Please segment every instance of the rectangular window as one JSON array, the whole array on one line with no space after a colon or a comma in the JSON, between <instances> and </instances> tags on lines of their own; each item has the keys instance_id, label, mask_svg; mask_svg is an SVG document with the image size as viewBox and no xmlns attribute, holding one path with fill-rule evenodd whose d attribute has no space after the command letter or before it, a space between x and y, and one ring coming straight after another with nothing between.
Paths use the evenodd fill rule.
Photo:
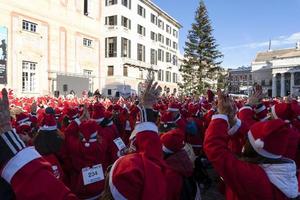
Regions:
<instances>
[{"instance_id":1,"label":"rectangular window","mask_svg":"<svg viewBox=\"0 0 300 200\"><path fill-rule=\"evenodd\" d=\"M117 57L117 37L109 37L111 38L106 38L105 41L106 50L105 48L106 56L107 57Z\"/></svg>"},{"instance_id":2,"label":"rectangular window","mask_svg":"<svg viewBox=\"0 0 300 200\"><path fill-rule=\"evenodd\" d=\"M158 49L158 60L164 62L164 51L160 49Z\"/></svg>"},{"instance_id":3,"label":"rectangular window","mask_svg":"<svg viewBox=\"0 0 300 200\"><path fill-rule=\"evenodd\" d=\"M92 40L91 39L83 38L83 46L88 47L92 48L90 47L92 47Z\"/></svg>"},{"instance_id":4,"label":"rectangular window","mask_svg":"<svg viewBox=\"0 0 300 200\"><path fill-rule=\"evenodd\" d=\"M22 91L25 92L35 92L36 90L36 83L37 79L36 72L36 67L37 63L34 62L24 61L22 63Z\"/></svg>"},{"instance_id":5,"label":"rectangular window","mask_svg":"<svg viewBox=\"0 0 300 200\"><path fill-rule=\"evenodd\" d=\"M145 27L142 26L138 24L137 26L137 30L138 34L145 36L146 34L146 32Z\"/></svg>"},{"instance_id":6,"label":"rectangular window","mask_svg":"<svg viewBox=\"0 0 300 200\"><path fill-rule=\"evenodd\" d=\"M171 34L172 31L170 26L168 25L166 25L166 32L170 34Z\"/></svg>"},{"instance_id":7,"label":"rectangular window","mask_svg":"<svg viewBox=\"0 0 300 200\"><path fill-rule=\"evenodd\" d=\"M112 95L112 91L113 90L109 89L108 88L107 93L110 97Z\"/></svg>"},{"instance_id":8,"label":"rectangular window","mask_svg":"<svg viewBox=\"0 0 300 200\"><path fill-rule=\"evenodd\" d=\"M178 38L178 31L174 29L173 30L173 36L177 38Z\"/></svg>"},{"instance_id":9,"label":"rectangular window","mask_svg":"<svg viewBox=\"0 0 300 200\"><path fill-rule=\"evenodd\" d=\"M151 40L156 41L157 41L157 34L151 31Z\"/></svg>"},{"instance_id":10,"label":"rectangular window","mask_svg":"<svg viewBox=\"0 0 300 200\"><path fill-rule=\"evenodd\" d=\"M173 42L173 49L177 50L178 48L178 44L175 42Z\"/></svg>"},{"instance_id":11,"label":"rectangular window","mask_svg":"<svg viewBox=\"0 0 300 200\"><path fill-rule=\"evenodd\" d=\"M114 16L109 16L105 18L105 25L107 25L116 26L117 24L117 15L112 15Z\"/></svg>"},{"instance_id":12,"label":"rectangular window","mask_svg":"<svg viewBox=\"0 0 300 200\"><path fill-rule=\"evenodd\" d=\"M157 65L157 51L155 49L151 49L151 53L150 51L151 55L151 64L153 65Z\"/></svg>"},{"instance_id":13,"label":"rectangular window","mask_svg":"<svg viewBox=\"0 0 300 200\"><path fill-rule=\"evenodd\" d=\"M157 25L157 16L155 16L155 15L151 13L151 22L156 25Z\"/></svg>"},{"instance_id":14,"label":"rectangular window","mask_svg":"<svg viewBox=\"0 0 300 200\"><path fill-rule=\"evenodd\" d=\"M107 71L108 69L107 74L109 76L113 76L114 74L114 66L108 66Z\"/></svg>"},{"instance_id":15,"label":"rectangular window","mask_svg":"<svg viewBox=\"0 0 300 200\"><path fill-rule=\"evenodd\" d=\"M145 62L145 46L141 44L137 44L137 60Z\"/></svg>"},{"instance_id":16,"label":"rectangular window","mask_svg":"<svg viewBox=\"0 0 300 200\"><path fill-rule=\"evenodd\" d=\"M106 0L106 6L116 5L118 2L117 0Z\"/></svg>"},{"instance_id":17,"label":"rectangular window","mask_svg":"<svg viewBox=\"0 0 300 200\"><path fill-rule=\"evenodd\" d=\"M122 26L127 28L130 29L131 29L131 20L130 20L127 18L123 16L121 18L121 24Z\"/></svg>"},{"instance_id":18,"label":"rectangular window","mask_svg":"<svg viewBox=\"0 0 300 200\"><path fill-rule=\"evenodd\" d=\"M123 76L128 77L128 67L127 66L123 66Z\"/></svg>"},{"instance_id":19,"label":"rectangular window","mask_svg":"<svg viewBox=\"0 0 300 200\"><path fill-rule=\"evenodd\" d=\"M122 5L130 9L131 9L131 0L122 0Z\"/></svg>"},{"instance_id":20,"label":"rectangular window","mask_svg":"<svg viewBox=\"0 0 300 200\"><path fill-rule=\"evenodd\" d=\"M158 33L158 41L162 43L164 43L164 36L162 34Z\"/></svg>"},{"instance_id":21,"label":"rectangular window","mask_svg":"<svg viewBox=\"0 0 300 200\"><path fill-rule=\"evenodd\" d=\"M131 56L131 41L127 39L122 37L121 40L121 57L125 57L130 58Z\"/></svg>"},{"instance_id":22,"label":"rectangular window","mask_svg":"<svg viewBox=\"0 0 300 200\"><path fill-rule=\"evenodd\" d=\"M162 70L158 70L158 81L161 81L162 77Z\"/></svg>"},{"instance_id":23,"label":"rectangular window","mask_svg":"<svg viewBox=\"0 0 300 200\"><path fill-rule=\"evenodd\" d=\"M166 53L166 62L172 63L171 62L171 53L167 52Z\"/></svg>"},{"instance_id":24,"label":"rectangular window","mask_svg":"<svg viewBox=\"0 0 300 200\"><path fill-rule=\"evenodd\" d=\"M166 80L167 82L171 82L171 72L167 71L166 72Z\"/></svg>"},{"instance_id":25,"label":"rectangular window","mask_svg":"<svg viewBox=\"0 0 300 200\"><path fill-rule=\"evenodd\" d=\"M173 83L177 83L177 74L175 73L173 73Z\"/></svg>"},{"instance_id":26,"label":"rectangular window","mask_svg":"<svg viewBox=\"0 0 300 200\"><path fill-rule=\"evenodd\" d=\"M173 59L172 57L173 63L172 61L173 65L177 66L178 62L178 59L176 55L173 55Z\"/></svg>"},{"instance_id":27,"label":"rectangular window","mask_svg":"<svg viewBox=\"0 0 300 200\"><path fill-rule=\"evenodd\" d=\"M162 29L163 31L164 29L164 22L162 20L158 19L158 27Z\"/></svg>"},{"instance_id":28,"label":"rectangular window","mask_svg":"<svg viewBox=\"0 0 300 200\"><path fill-rule=\"evenodd\" d=\"M32 32L36 32L37 24L29 21L23 20L22 23L22 29L26 31Z\"/></svg>"},{"instance_id":29,"label":"rectangular window","mask_svg":"<svg viewBox=\"0 0 300 200\"><path fill-rule=\"evenodd\" d=\"M170 47L173 46L171 44L171 40L168 38L166 38L166 45Z\"/></svg>"},{"instance_id":30,"label":"rectangular window","mask_svg":"<svg viewBox=\"0 0 300 200\"><path fill-rule=\"evenodd\" d=\"M137 9L137 13L141 16L145 18L146 14L146 12L145 8L141 7L143 6L138 5Z\"/></svg>"}]
</instances>

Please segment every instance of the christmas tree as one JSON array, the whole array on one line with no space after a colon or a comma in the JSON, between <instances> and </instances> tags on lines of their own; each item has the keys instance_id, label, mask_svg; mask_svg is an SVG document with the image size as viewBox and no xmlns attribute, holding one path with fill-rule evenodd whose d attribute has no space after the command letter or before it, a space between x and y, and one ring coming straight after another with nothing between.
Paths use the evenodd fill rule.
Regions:
<instances>
[{"instance_id":1,"label":"christmas tree","mask_svg":"<svg viewBox=\"0 0 300 200\"><path fill-rule=\"evenodd\" d=\"M180 85L181 89L186 93L203 94L209 86L207 82L204 81L204 78L213 79L215 74L220 68L221 63L220 58L223 56L219 50L215 40L212 34L213 31L206 7L203 0L201 0L198 8L195 15L195 21L192 25L192 29L188 32L187 41L185 42L184 55L184 60L180 70L182 72L183 84Z\"/></svg>"}]
</instances>

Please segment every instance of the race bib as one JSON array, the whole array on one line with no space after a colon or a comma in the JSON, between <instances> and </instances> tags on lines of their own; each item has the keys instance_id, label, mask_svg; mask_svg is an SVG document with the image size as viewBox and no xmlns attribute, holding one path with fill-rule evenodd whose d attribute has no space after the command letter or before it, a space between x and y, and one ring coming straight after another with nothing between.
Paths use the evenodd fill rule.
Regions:
<instances>
[{"instance_id":1,"label":"race bib","mask_svg":"<svg viewBox=\"0 0 300 200\"><path fill-rule=\"evenodd\" d=\"M126 146L121 138L120 137L118 138L114 140L113 140L116 145L119 151L120 150L121 150L125 148Z\"/></svg>"},{"instance_id":2,"label":"race bib","mask_svg":"<svg viewBox=\"0 0 300 200\"><path fill-rule=\"evenodd\" d=\"M104 176L103 169L101 164L97 164L99 165L95 165L91 168L87 167L82 169L83 181L84 185L86 185L101 181L102 180L104 180Z\"/></svg>"}]
</instances>

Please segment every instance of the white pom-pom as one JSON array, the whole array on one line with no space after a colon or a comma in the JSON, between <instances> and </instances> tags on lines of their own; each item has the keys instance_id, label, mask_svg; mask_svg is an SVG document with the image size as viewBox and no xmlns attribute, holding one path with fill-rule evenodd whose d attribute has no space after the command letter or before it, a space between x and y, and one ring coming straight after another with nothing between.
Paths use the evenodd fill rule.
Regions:
<instances>
[{"instance_id":1,"label":"white pom-pom","mask_svg":"<svg viewBox=\"0 0 300 200\"><path fill-rule=\"evenodd\" d=\"M89 147L90 145L90 143L85 143L85 147Z\"/></svg>"},{"instance_id":2,"label":"white pom-pom","mask_svg":"<svg viewBox=\"0 0 300 200\"><path fill-rule=\"evenodd\" d=\"M264 145L264 143L261 139L257 139L256 141L255 139L255 147L259 149L263 149Z\"/></svg>"},{"instance_id":3,"label":"white pom-pom","mask_svg":"<svg viewBox=\"0 0 300 200\"><path fill-rule=\"evenodd\" d=\"M169 126L166 124L164 124L164 128L167 128Z\"/></svg>"}]
</instances>

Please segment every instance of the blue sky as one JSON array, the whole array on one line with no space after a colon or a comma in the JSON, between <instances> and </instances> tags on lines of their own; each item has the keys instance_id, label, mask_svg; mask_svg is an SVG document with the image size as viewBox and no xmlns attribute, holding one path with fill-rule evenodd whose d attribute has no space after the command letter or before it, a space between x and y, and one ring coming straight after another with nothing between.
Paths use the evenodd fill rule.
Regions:
<instances>
[{"instance_id":1,"label":"blue sky","mask_svg":"<svg viewBox=\"0 0 300 200\"><path fill-rule=\"evenodd\" d=\"M250 65L252 60L255 58L256 52L268 50L269 40L272 39L272 49L295 47L296 42L300 40L300 0L205 0L214 31L214 35L221 51L224 55L222 66L228 68L236 68L243 65ZM187 33L191 26L194 20L194 14L200 0L152 0L159 6L180 22L184 26L180 33L180 40L181 52L183 52L183 48Z\"/></svg>"}]
</instances>

